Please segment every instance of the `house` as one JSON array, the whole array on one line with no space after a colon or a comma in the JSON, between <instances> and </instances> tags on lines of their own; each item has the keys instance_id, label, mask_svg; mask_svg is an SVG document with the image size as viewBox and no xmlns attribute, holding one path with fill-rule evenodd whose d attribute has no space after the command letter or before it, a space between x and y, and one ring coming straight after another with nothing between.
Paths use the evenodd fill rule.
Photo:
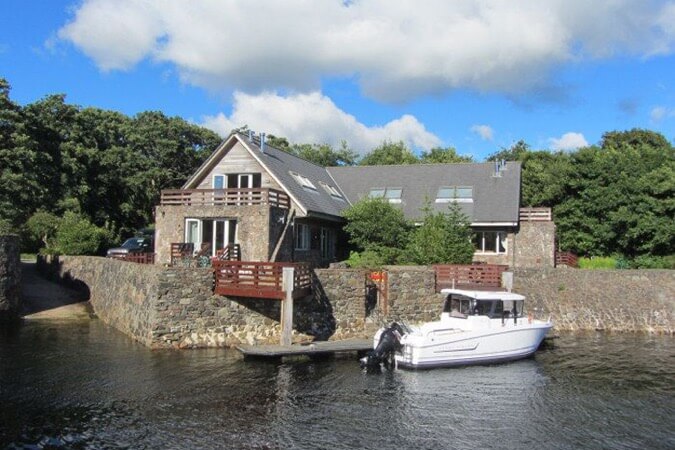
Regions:
<instances>
[{"instance_id":1,"label":"house","mask_svg":"<svg viewBox=\"0 0 675 450\"><path fill-rule=\"evenodd\" d=\"M155 212L156 228L156 263L170 263L171 243L188 242L210 255L229 245L238 245L242 261L298 261L320 266L345 258L346 240L342 228L345 222L341 211L366 196L381 197L400 208L410 220L420 219L420 208L428 201L436 211L445 211L450 203L457 203L470 220L475 233L476 261L513 265L553 265L554 224L549 220L532 222L534 231L526 224L533 215L521 216L520 201L521 166L518 162L336 167L324 168L268 145L263 135L231 133L179 190L164 190ZM540 230L543 222L549 222L545 231ZM524 227L526 236L522 239L518 238Z\"/></svg>"}]
</instances>

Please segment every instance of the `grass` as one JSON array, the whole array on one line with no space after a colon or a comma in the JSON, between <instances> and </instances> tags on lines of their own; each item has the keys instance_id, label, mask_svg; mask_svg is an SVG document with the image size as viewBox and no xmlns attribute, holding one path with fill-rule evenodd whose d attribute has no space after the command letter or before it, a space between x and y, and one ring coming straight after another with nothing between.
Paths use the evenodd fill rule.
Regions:
<instances>
[{"instance_id":1,"label":"grass","mask_svg":"<svg viewBox=\"0 0 675 450\"><path fill-rule=\"evenodd\" d=\"M615 269L617 266L617 259L612 257L595 257L587 258L583 257L578 260L579 267L582 269Z\"/></svg>"},{"instance_id":2,"label":"grass","mask_svg":"<svg viewBox=\"0 0 675 450\"><path fill-rule=\"evenodd\" d=\"M36 258L36 254L32 253L21 253L20 256L20 260L26 262L36 262L37 256Z\"/></svg>"}]
</instances>

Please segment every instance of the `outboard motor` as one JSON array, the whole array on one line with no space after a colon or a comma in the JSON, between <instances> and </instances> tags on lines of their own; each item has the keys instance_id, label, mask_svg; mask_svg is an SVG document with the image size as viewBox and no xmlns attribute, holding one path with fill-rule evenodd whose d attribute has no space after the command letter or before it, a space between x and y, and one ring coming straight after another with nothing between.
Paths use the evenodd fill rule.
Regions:
<instances>
[{"instance_id":1,"label":"outboard motor","mask_svg":"<svg viewBox=\"0 0 675 450\"><path fill-rule=\"evenodd\" d=\"M405 333L403 329L398 323L394 322L387 328L382 331L377 347L373 350L369 351L366 357L362 358L360 362L361 367L371 370L380 368L380 364L384 363L387 368L391 368L393 361L393 357L394 353L402 348L400 341L401 336Z\"/></svg>"}]
</instances>

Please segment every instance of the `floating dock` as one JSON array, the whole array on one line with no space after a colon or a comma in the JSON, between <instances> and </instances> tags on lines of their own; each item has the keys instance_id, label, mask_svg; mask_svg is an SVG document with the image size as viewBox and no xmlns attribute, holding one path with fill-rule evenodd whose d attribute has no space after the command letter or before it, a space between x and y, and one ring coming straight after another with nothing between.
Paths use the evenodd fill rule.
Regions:
<instances>
[{"instance_id":1,"label":"floating dock","mask_svg":"<svg viewBox=\"0 0 675 450\"><path fill-rule=\"evenodd\" d=\"M347 340L325 341L318 341L307 343L287 345L239 345L235 347L243 354L245 358L278 358L296 356L324 356L338 353L355 352L364 352L373 349L373 341L370 339L345 339Z\"/></svg>"}]
</instances>

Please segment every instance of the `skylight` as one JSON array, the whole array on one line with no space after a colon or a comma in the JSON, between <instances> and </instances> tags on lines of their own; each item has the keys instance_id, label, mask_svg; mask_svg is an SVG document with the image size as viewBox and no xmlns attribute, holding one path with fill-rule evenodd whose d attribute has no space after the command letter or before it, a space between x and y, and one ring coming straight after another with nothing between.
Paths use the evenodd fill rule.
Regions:
<instances>
[{"instance_id":1,"label":"skylight","mask_svg":"<svg viewBox=\"0 0 675 450\"><path fill-rule=\"evenodd\" d=\"M337 199L341 199L342 201L343 197L342 194L334 187L323 182L320 182L321 185L327 193L328 193L333 197Z\"/></svg>"},{"instance_id":2,"label":"skylight","mask_svg":"<svg viewBox=\"0 0 675 450\"><path fill-rule=\"evenodd\" d=\"M473 188L470 186L445 186L439 188L436 198L436 203L458 202L463 203L468 203L473 202Z\"/></svg>"},{"instance_id":3,"label":"skylight","mask_svg":"<svg viewBox=\"0 0 675 450\"><path fill-rule=\"evenodd\" d=\"M289 172L293 177L297 183L301 185L304 188L309 189L315 191L317 190L316 186L305 176L294 172Z\"/></svg>"},{"instance_id":4,"label":"skylight","mask_svg":"<svg viewBox=\"0 0 675 450\"><path fill-rule=\"evenodd\" d=\"M370 191L369 196L375 198L385 198L388 202L393 203L401 203L402 188L396 187L387 187L385 188L372 188Z\"/></svg>"}]
</instances>

